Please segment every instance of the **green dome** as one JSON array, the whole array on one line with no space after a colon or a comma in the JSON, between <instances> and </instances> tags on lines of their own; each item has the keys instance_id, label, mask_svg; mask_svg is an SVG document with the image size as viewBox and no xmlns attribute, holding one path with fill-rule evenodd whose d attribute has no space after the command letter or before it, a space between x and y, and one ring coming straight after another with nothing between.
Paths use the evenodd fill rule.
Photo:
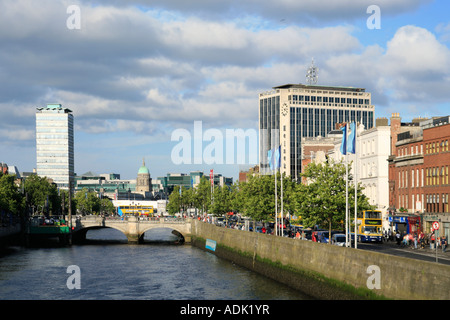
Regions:
<instances>
[{"instance_id":1,"label":"green dome","mask_svg":"<svg viewBox=\"0 0 450 320\"><path fill-rule=\"evenodd\" d=\"M150 174L149 170L145 165L145 161L143 161L143 165L140 168L138 172L138 174Z\"/></svg>"},{"instance_id":2,"label":"green dome","mask_svg":"<svg viewBox=\"0 0 450 320\"><path fill-rule=\"evenodd\" d=\"M147 167L143 166L141 167L140 168L138 172L138 174L150 174L150 173Z\"/></svg>"}]
</instances>

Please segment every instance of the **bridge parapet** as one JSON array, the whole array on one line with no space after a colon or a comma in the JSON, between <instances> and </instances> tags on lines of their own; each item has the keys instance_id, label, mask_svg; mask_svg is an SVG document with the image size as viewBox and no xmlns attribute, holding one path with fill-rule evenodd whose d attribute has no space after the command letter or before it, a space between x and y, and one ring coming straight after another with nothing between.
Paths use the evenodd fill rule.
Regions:
<instances>
[{"instance_id":1,"label":"bridge parapet","mask_svg":"<svg viewBox=\"0 0 450 320\"><path fill-rule=\"evenodd\" d=\"M107 227L116 229L124 233L127 237L130 243L139 243L143 241L144 232L154 228L169 228L175 230L176 233L184 238L185 242L190 242L191 238L191 222L189 219L165 217L157 218L137 217L133 216L121 217L84 216L83 216L81 217L74 217L72 220L72 224L74 228L74 232L84 232L84 238L88 228L94 228Z\"/></svg>"}]
</instances>

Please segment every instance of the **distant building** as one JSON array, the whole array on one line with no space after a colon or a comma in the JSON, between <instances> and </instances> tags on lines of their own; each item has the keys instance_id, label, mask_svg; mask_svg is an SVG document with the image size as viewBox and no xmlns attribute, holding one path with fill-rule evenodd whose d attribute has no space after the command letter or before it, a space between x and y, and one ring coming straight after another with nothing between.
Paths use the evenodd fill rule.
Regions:
<instances>
[{"instance_id":1,"label":"distant building","mask_svg":"<svg viewBox=\"0 0 450 320\"><path fill-rule=\"evenodd\" d=\"M5 163L1 162L0 165L0 172L3 174L8 174L8 165Z\"/></svg>"},{"instance_id":2,"label":"distant building","mask_svg":"<svg viewBox=\"0 0 450 320\"><path fill-rule=\"evenodd\" d=\"M207 175L200 171L193 171L188 174L182 173L169 173L164 177L158 177L153 185L154 196L157 198L166 199L173 191L175 187L192 188L196 188L200 181L203 176L210 180L209 174ZM222 174L214 173L213 182L214 186L231 186L233 183L233 178L228 177L224 177Z\"/></svg>"},{"instance_id":3,"label":"distant building","mask_svg":"<svg viewBox=\"0 0 450 320\"><path fill-rule=\"evenodd\" d=\"M254 166L245 171L240 171L239 174L239 182L247 182L249 178L249 176L254 176L259 174L259 165L255 165L257 166Z\"/></svg>"},{"instance_id":4,"label":"distant building","mask_svg":"<svg viewBox=\"0 0 450 320\"><path fill-rule=\"evenodd\" d=\"M141 194L146 198L150 198L151 197L152 187L151 178L149 169L145 166L145 160L143 160L143 163L138 172L136 183L135 192Z\"/></svg>"},{"instance_id":5,"label":"distant building","mask_svg":"<svg viewBox=\"0 0 450 320\"><path fill-rule=\"evenodd\" d=\"M74 175L74 137L73 124L74 120L71 109L63 108L61 104L49 104L45 107L41 108L37 108L36 119L36 163L37 175L51 179L60 188L65 189L69 189L70 185L70 181L73 181Z\"/></svg>"}]
</instances>

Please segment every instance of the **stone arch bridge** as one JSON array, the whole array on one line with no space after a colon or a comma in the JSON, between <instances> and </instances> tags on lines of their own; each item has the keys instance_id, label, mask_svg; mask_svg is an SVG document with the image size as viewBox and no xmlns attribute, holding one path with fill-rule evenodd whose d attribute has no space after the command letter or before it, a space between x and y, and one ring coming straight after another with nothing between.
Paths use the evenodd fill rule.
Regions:
<instances>
[{"instance_id":1,"label":"stone arch bridge","mask_svg":"<svg viewBox=\"0 0 450 320\"><path fill-rule=\"evenodd\" d=\"M192 226L190 219L165 217L159 218L143 218L132 216L121 218L108 218L92 215L94 216L72 217L72 223L73 231L72 236L74 241L86 239L86 234L89 229L108 228L112 228L120 231L126 235L129 243L142 243L146 231L157 228L168 228L173 230L172 233L180 237L185 242L191 242Z\"/></svg>"}]
</instances>

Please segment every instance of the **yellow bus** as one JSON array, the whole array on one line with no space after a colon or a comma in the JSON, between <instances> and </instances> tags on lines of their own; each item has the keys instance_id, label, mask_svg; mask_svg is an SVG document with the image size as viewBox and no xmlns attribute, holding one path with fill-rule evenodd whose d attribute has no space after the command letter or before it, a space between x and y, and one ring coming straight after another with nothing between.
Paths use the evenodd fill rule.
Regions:
<instances>
[{"instance_id":1,"label":"yellow bus","mask_svg":"<svg viewBox=\"0 0 450 320\"><path fill-rule=\"evenodd\" d=\"M357 242L382 242L382 212L378 210L364 210L366 211L359 212L357 216ZM350 232L354 231L354 227L353 223ZM350 234L354 241L354 232Z\"/></svg>"},{"instance_id":2,"label":"yellow bus","mask_svg":"<svg viewBox=\"0 0 450 320\"><path fill-rule=\"evenodd\" d=\"M118 208L118 212L119 216L125 215L144 216L152 216L154 212L153 206L150 206L134 205L132 206L119 206Z\"/></svg>"}]
</instances>

